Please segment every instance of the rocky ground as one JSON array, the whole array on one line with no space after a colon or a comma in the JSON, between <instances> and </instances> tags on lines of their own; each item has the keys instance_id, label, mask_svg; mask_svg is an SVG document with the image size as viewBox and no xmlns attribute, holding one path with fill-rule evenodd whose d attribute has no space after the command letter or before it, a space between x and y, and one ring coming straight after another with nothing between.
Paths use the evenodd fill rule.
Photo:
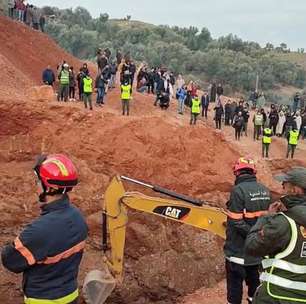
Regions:
<instances>
[{"instance_id":1,"label":"rocky ground","mask_svg":"<svg viewBox=\"0 0 306 304\"><path fill-rule=\"evenodd\" d=\"M102 265L102 254L100 250L101 232L99 221L104 192L112 176L121 174L151 182L181 193L204 199L224 208L233 181L232 164L241 155L251 155L258 160L258 177L277 193L279 189L272 179L272 174L295 164L305 164L305 144L301 144L294 161L283 160L285 143L278 139L273 143L271 153L272 159L263 161L260 157L260 144L249 137L238 143L233 141L233 129L229 127L222 132L213 130L211 120L199 122L197 126L188 126L189 115L177 115L175 100L167 112L153 106L153 96L134 94L130 117L122 117L118 88L109 93L104 107L86 111L80 102L58 103L48 88L32 88L39 83L42 69L50 62L53 67L64 59L78 68L82 63L66 53L44 34L33 31L24 26L0 17L0 65L9 75L8 85L0 84L0 229L0 246L13 239L24 225L30 222L39 212L34 193L34 176L31 169L35 156L41 153L64 153L69 155L76 164L80 173L80 184L72 194L73 200L86 216L90 229L90 233L80 273L80 285L87 272ZM127 234L124 280L111 297L108 303L173 303L196 304L224 303L225 299L222 240L206 232L136 212L130 212ZM0 287L1 303L22 303L22 294L20 290L20 276L9 273L0 266Z\"/></svg>"}]
</instances>

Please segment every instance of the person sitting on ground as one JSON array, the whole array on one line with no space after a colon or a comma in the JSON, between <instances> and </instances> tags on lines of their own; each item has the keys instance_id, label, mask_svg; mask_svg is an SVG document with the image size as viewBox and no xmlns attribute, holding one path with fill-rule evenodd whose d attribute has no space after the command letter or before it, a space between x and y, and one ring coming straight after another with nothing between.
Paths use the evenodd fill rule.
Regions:
<instances>
[{"instance_id":1,"label":"person sitting on ground","mask_svg":"<svg viewBox=\"0 0 306 304\"><path fill-rule=\"evenodd\" d=\"M196 124L197 118L200 113L200 105L201 103L198 96L197 95L192 99L191 114L190 125L194 124L195 126Z\"/></svg>"},{"instance_id":2,"label":"person sitting on ground","mask_svg":"<svg viewBox=\"0 0 306 304\"><path fill-rule=\"evenodd\" d=\"M55 81L55 75L53 71L50 66L49 64L46 69L43 71L42 78L43 83L47 85L53 86L53 85Z\"/></svg>"}]
</instances>

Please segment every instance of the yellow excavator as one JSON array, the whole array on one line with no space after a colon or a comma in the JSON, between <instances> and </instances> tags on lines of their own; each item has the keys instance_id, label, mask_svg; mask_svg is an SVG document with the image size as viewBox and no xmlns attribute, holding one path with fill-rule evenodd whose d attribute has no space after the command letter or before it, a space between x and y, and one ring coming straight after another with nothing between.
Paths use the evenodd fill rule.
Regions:
<instances>
[{"instance_id":1,"label":"yellow excavator","mask_svg":"<svg viewBox=\"0 0 306 304\"><path fill-rule=\"evenodd\" d=\"M88 273L83 284L83 292L86 303L91 304L100 304L104 303L117 284L122 282L125 240L126 238L126 228L128 220L128 216L127 212L128 208L148 213L205 230L213 233L225 239L226 213L223 209L215 207L206 202L183 195L161 187L156 185L151 185L145 182L122 176L116 176L112 180L105 192L102 217L102 248L105 254L104 262L107 266L100 270L94 270ZM151 197L138 192L127 192L124 187L123 181L139 185L150 189L155 192L162 194L171 198ZM108 247L108 238L110 245ZM110 250L108 257L106 256Z\"/></svg>"}]
</instances>

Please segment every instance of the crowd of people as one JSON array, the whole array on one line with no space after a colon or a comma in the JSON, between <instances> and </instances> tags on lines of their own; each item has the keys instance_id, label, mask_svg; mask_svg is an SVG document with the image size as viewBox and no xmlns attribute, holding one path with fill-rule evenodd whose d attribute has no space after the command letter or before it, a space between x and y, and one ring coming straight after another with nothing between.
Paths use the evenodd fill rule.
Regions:
<instances>
[{"instance_id":1,"label":"crowd of people","mask_svg":"<svg viewBox=\"0 0 306 304\"><path fill-rule=\"evenodd\" d=\"M242 98L238 99L225 99L223 85L212 83L207 90L201 91L198 85L191 80L187 85L182 75L175 76L173 72L163 67L155 67L149 68L146 64L142 64L138 70L135 63L128 54L124 56L118 49L114 59L109 49L97 49L97 60L98 74L95 81L91 78L87 64L83 64L76 75L73 67L64 62L57 66L57 78L59 83L57 99L64 102L76 100L76 87L78 91L78 100L84 102L84 107L93 110L92 95L96 91L96 106L101 107L105 104L105 97L108 91L115 87L117 78L119 79L122 105L122 115L129 115L134 84L136 80L135 88L138 93L154 94L154 107L159 105L162 110L167 110L171 101L177 99L177 111L179 115L190 114L190 125L195 125L200 116L207 121L209 110L215 111L213 117L216 129L220 129L224 126L230 126L234 128L235 140L240 141L242 136L249 136L249 124L253 124L253 139L262 142L262 157L268 157L273 136L286 138L288 142L287 157L293 157L299 139L306 139L306 108L303 100L298 93L294 97L291 105L286 105L271 104L270 109L266 108L266 101L263 91L260 95L254 90L247 101ZM53 86L56 80L56 76L49 66L43 73L43 83Z\"/></svg>"},{"instance_id":2,"label":"crowd of people","mask_svg":"<svg viewBox=\"0 0 306 304\"><path fill-rule=\"evenodd\" d=\"M37 30L41 30L43 32L45 31L46 17L41 10L37 7L31 4L29 4L27 0L8 0L8 13L9 17L20 22L22 22L33 28Z\"/></svg>"}]
</instances>

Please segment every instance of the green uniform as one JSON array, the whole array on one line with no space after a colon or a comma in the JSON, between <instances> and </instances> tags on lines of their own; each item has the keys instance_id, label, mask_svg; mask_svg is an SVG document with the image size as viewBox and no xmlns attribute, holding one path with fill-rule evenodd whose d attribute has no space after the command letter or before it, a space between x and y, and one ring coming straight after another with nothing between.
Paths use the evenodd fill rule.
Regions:
<instances>
[{"instance_id":1,"label":"green uniform","mask_svg":"<svg viewBox=\"0 0 306 304\"><path fill-rule=\"evenodd\" d=\"M248 254L259 257L267 256L263 263L263 267L265 271L261 276L262 284L258 291L254 301L255 304L281 304L306 303L306 226L306 195L298 196L286 196L280 199L289 210L284 213L279 213L275 215L267 216L260 218L247 237L245 249Z\"/></svg>"}]
</instances>

